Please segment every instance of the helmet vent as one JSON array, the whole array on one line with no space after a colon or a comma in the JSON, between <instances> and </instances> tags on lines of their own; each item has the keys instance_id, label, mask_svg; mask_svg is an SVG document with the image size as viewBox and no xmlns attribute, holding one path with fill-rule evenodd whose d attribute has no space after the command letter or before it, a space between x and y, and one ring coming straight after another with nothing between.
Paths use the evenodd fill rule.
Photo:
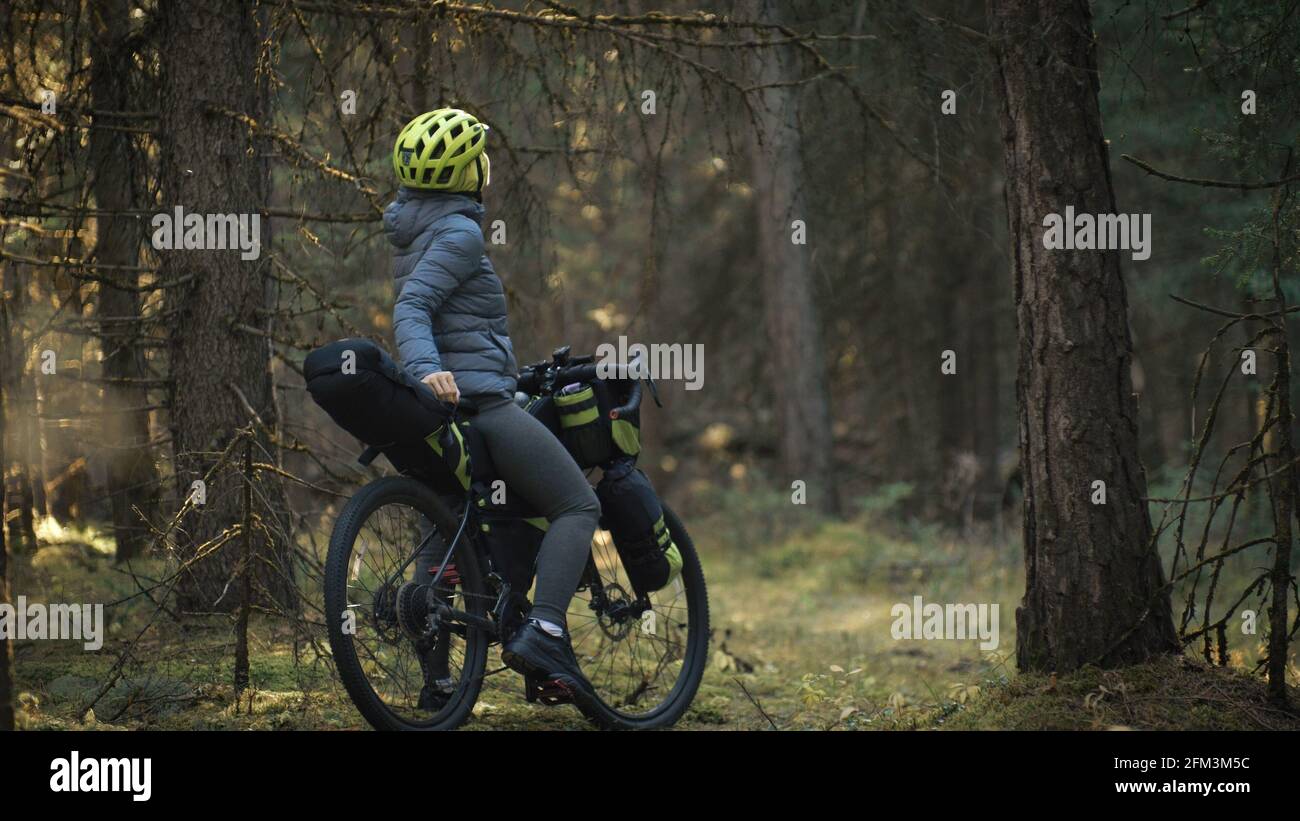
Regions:
<instances>
[{"instance_id":1,"label":"helmet vent","mask_svg":"<svg viewBox=\"0 0 1300 821\"><path fill-rule=\"evenodd\" d=\"M482 174L482 156L485 148L487 127L468 113L457 109L446 108L423 114L409 122L399 135L393 155L393 165L399 179L405 184L415 187L442 190L458 190L461 183L481 186L478 176ZM470 173L471 164L478 172L477 176Z\"/></svg>"}]
</instances>

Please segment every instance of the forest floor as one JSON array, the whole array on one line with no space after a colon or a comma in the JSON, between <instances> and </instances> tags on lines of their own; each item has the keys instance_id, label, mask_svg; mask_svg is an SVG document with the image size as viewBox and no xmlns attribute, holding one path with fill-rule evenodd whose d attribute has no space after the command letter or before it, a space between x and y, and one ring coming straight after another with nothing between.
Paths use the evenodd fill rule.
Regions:
<instances>
[{"instance_id":1,"label":"forest floor","mask_svg":"<svg viewBox=\"0 0 1300 821\"><path fill-rule=\"evenodd\" d=\"M860 522L831 524L751 550L716 544L697 531L708 583L714 632L711 663L693 705L678 727L695 729L929 729L1300 728L1300 720L1269 707L1260 679L1178 658L1113 673L1089 669L1058 679L1014 674L1014 609L1021 592L1019 553L1015 546L976 545L943 538L928 530L887 533ZM226 617L170 623L137 649L137 659L82 723L75 717L110 676L119 651L138 629L144 610L109 618L108 638L100 652L86 652L75 642L25 641L15 643L21 720L28 729L346 729L366 727L327 665L308 647L299 647L297 660L288 628L265 619L254 624L251 652L252 688L236 704L232 688L233 631ZM16 561L15 592L35 601L111 601L133 592L134 582L97 551L79 544L47 547ZM1003 644L983 651L976 640L899 641L891 635L891 607L918 594L927 602L998 603ZM572 707L538 707L525 703L519 678L509 671L489 677L467 729L580 729L588 726Z\"/></svg>"}]
</instances>

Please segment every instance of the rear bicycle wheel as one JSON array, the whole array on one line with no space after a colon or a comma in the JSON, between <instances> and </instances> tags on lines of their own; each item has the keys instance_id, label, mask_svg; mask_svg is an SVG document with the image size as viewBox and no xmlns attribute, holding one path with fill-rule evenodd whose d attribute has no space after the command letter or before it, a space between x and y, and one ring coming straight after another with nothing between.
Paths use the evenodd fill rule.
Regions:
<instances>
[{"instance_id":1,"label":"rear bicycle wheel","mask_svg":"<svg viewBox=\"0 0 1300 821\"><path fill-rule=\"evenodd\" d=\"M601 702L583 710L585 716L602 728L633 730L665 728L679 720L695 697L707 663L710 632L707 592L702 568L691 537L676 514L664 504L665 521L684 561L679 576L664 589L648 595L650 609L638 614L632 605L636 597L608 531L598 531L593 541L593 562L601 584L587 584L576 594L567 614L575 655Z\"/></svg>"},{"instance_id":2,"label":"rear bicycle wheel","mask_svg":"<svg viewBox=\"0 0 1300 821\"><path fill-rule=\"evenodd\" d=\"M481 687L489 640L486 630L457 623L445 623L437 617L438 604L485 618L491 600L469 540L463 536L452 559L454 565L435 588L428 565L438 566L459 524L450 510L428 487L408 477L385 477L369 484L350 499L338 517L330 541L324 582L325 613L333 658L341 680L353 703L370 724L380 730L449 730L461 725L471 713ZM423 542L425 549L414 562L406 562Z\"/></svg>"}]
</instances>

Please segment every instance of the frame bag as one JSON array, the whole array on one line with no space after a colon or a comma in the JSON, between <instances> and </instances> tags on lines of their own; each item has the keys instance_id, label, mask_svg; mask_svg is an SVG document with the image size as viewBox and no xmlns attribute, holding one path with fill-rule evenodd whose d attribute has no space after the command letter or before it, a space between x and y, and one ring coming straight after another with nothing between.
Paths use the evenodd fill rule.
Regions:
<instances>
[{"instance_id":1,"label":"frame bag","mask_svg":"<svg viewBox=\"0 0 1300 821\"><path fill-rule=\"evenodd\" d=\"M549 521L517 503L493 504L489 494L478 498L479 520L494 567L514 593L527 594L533 583L541 541L549 527Z\"/></svg>"}]
</instances>

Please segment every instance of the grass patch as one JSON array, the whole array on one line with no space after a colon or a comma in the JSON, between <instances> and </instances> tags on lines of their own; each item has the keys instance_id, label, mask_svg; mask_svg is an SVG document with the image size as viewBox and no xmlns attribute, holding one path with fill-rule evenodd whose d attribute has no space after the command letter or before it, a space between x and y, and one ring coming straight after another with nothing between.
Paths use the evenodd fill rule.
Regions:
<instances>
[{"instance_id":1,"label":"grass patch","mask_svg":"<svg viewBox=\"0 0 1300 821\"><path fill-rule=\"evenodd\" d=\"M1064 676L1022 674L1001 686L986 689L981 697L946 716L936 718L932 726L963 730L1095 730L1118 729L1168 730L1300 730L1300 713L1282 711L1268 702L1264 681L1237 670L1210 666L1190 658L1173 656L1114 671L1088 667ZM1300 704L1300 688L1291 687L1291 702Z\"/></svg>"},{"instance_id":2,"label":"grass patch","mask_svg":"<svg viewBox=\"0 0 1300 821\"><path fill-rule=\"evenodd\" d=\"M678 727L694 729L1102 729L1115 726L1141 728L1300 729L1300 724L1267 705L1261 679L1176 658L1120 671L1085 670L1055 679L1014 673L1014 609L1024 589L1019 545L985 540L960 540L928 526L891 524L873 510L852 521L824 521L802 530L730 529L726 516L694 519L690 526L705 565L712 617L711 659L696 699ZM154 611L147 599L107 610L108 634L102 651L87 654L77 642L15 642L22 726L35 729L361 729L365 727L328 663L279 622L255 616L250 643L252 687L236 702L233 690L233 623L229 618L159 619L124 675L84 724L76 716L107 679L116 657ZM115 601L137 591L137 581L97 550L43 549L15 561L15 591L34 601ZM891 607L917 596L927 601L998 604L1002 644L986 653L977 640L903 641L891 637ZM589 726L571 707L547 708L526 704L520 678L508 671L488 676L468 729L583 729ZM145 562L134 567L146 577L159 578L166 568ZM1233 652L1234 670L1247 669L1253 652ZM494 648L487 669L501 668Z\"/></svg>"}]
</instances>

